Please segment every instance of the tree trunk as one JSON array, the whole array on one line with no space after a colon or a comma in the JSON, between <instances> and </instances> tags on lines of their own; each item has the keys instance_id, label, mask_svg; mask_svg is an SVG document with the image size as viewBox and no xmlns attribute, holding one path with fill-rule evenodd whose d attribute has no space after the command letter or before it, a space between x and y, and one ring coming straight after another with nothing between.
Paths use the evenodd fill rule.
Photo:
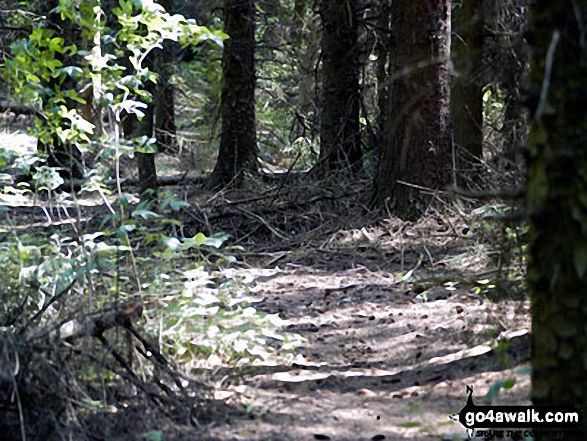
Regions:
<instances>
[{"instance_id":1,"label":"tree trunk","mask_svg":"<svg viewBox=\"0 0 587 441\"><path fill-rule=\"evenodd\" d=\"M389 118L386 122L385 132L375 184L373 203L382 204L389 198L395 214L404 219L416 219L425 211L429 200L422 195L420 190L405 184L413 184L434 190L448 185L452 180L452 132L450 110L450 82L449 67L450 45L450 0L429 0L409 2L392 2L392 16L395 31L390 59L392 63L387 114Z\"/></svg>"},{"instance_id":2,"label":"tree trunk","mask_svg":"<svg viewBox=\"0 0 587 441\"><path fill-rule=\"evenodd\" d=\"M316 168L321 171L341 171L349 168L354 173L362 172L362 159L359 118L360 105L359 86L359 66L357 41L358 31L355 0L323 0L320 12L323 24L322 55L322 106L320 158Z\"/></svg>"},{"instance_id":3,"label":"tree trunk","mask_svg":"<svg viewBox=\"0 0 587 441\"><path fill-rule=\"evenodd\" d=\"M292 35L293 46L295 53L299 78L295 119L293 122L290 137L290 142L294 142L300 137L314 138L318 110L316 95L316 74L320 51L320 36L316 19L313 10L311 14L307 13L309 6L307 0L296 0L294 8L294 15Z\"/></svg>"},{"instance_id":4,"label":"tree trunk","mask_svg":"<svg viewBox=\"0 0 587 441\"><path fill-rule=\"evenodd\" d=\"M172 152L176 151L176 136L175 111L174 86L169 81L171 76L172 66L172 59L169 46L164 44L163 54L159 54L162 64L161 68L158 72L160 75L154 94L155 126L155 135L159 152Z\"/></svg>"},{"instance_id":5,"label":"tree trunk","mask_svg":"<svg viewBox=\"0 0 587 441\"><path fill-rule=\"evenodd\" d=\"M136 152L139 180L139 190L142 198L153 200L157 198L157 177L155 159L155 153L150 153ZM136 127L136 132L134 137L146 136L153 137L153 120L154 108L152 104L145 111L145 115L138 123Z\"/></svg>"},{"instance_id":6,"label":"tree trunk","mask_svg":"<svg viewBox=\"0 0 587 441\"><path fill-rule=\"evenodd\" d=\"M584 22L587 18L587 3L565 0L557 1L537 0L530 11L530 29L529 41L534 48L533 70L531 74L532 90L530 98L530 110L534 115L530 139L530 156L527 179L527 207L530 217L528 279L532 302L532 399L535 404L559 405L584 403L587 398L587 192L587 72Z\"/></svg>"},{"instance_id":7,"label":"tree trunk","mask_svg":"<svg viewBox=\"0 0 587 441\"><path fill-rule=\"evenodd\" d=\"M154 91L154 103L155 108L154 121L155 126L154 131L157 141L158 151L163 152L167 151L174 152L176 145L175 107L174 88L170 81L173 74L173 53L171 40L163 42L163 49L155 54L156 60L154 64L155 70L159 75L158 81ZM174 0L160 0L159 4L164 7L167 12L171 14L173 9Z\"/></svg>"},{"instance_id":8,"label":"tree trunk","mask_svg":"<svg viewBox=\"0 0 587 441\"><path fill-rule=\"evenodd\" d=\"M484 40L483 31L483 0L461 0L461 4L453 9L453 37L451 43L451 56L454 69L451 86L451 106L454 129L454 142L459 176L463 176L465 183L468 178L473 178L478 174L483 152L483 44Z\"/></svg>"},{"instance_id":9,"label":"tree trunk","mask_svg":"<svg viewBox=\"0 0 587 441\"><path fill-rule=\"evenodd\" d=\"M157 195L157 177L155 159L155 153L136 152L137 163L139 182L139 189L141 196L147 199L156 199ZM138 138L145 136L149 138L153 138L154 105L150 103L144 112L145 114L140 121L135 114L129 114L124 117L122 122L124 138L128 139ZM144 89L152 93L154 88L153 84L149 82L144 85Z\"/></svg>"},{"instance_id":10,"label":"tree trunk","mask_svg":"<svg viewBox=\"0 0 587 441\"><path fill-rule=\"evenodd\" d=\"M377 21L377 43L375 47L375 52L377 59L375 73L377 81L377 105L378 109L377 126L377 137L378 151L383 142L387 118L388 118L387 111L389 110L388 101L388 95L389 53L391 40L390 17L390 0L381 0L379 7Z\"/></svg>"},{"instance_id":11,"label":"tree trunk","mask_svg":"<svg viewBox=\"0 0 587 441\"><path fill-rule=\"evenodd\" d=\"M243 172L248 171L255 173L257 169L257 153L255 119L255 76L254 55L255 41L254 37L255 25L254 13L255 9L252 0L224 0L224 32L230 36L224 43L224 49L222 65L223 73L223 83L221 99L222 131L218 159L210 180L210 188L216 189L230 184L240 186L243 180Z\"/></svg>"}]
</instances>

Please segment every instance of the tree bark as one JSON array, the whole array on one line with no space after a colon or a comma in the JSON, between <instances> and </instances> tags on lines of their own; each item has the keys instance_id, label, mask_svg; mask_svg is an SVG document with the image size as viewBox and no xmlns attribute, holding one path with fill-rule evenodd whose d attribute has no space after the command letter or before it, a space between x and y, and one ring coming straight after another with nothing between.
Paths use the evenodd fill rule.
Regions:
<instances>
[{"instance_id":1,"label":"tree bark","mask_svg":"<svg viewBox=\"0 0 587 441\"><path fill-rule=\"evenodd\" d=\"M453 37L451 43L451 56L454 70L451 85L451 106L454 129L454 142L458 174L463 177L464 182L478 174L481 161L483 157L483 46L484 39L483 30L483 0L461 0L461 4L455 7L452 12Z\"/></svg>"},{"instance_id":2,"label":"tree bark","mask_svg":"<svg viewBox=\"0 0 587 441\"><path fill-rule=\"evenodd\" d=\"M530 10L530 32L528 40L535 50L531 77L530 112L534 115L530 138L530 154L526 187L527 209L530 215L528 280L532 302L532 399L535 404L563 405L584 403L587 399L587 276L587 158L587 56L584 24L587 17L587 3L568 0L558 1L537 0Z\"/></svg>"},{"instance_id":3,"label":"tree bark","mask_svg":"<svg viewBox=\"0 0 587 441\"><path fill-rule=\"evenodd\" d=\"M155 153L136 152L139 180L139 190L142 198L153 200L157 198L157 177L155 159ZM150 105L145 111L144 117L137 123L135 135L132 137L137 137L146 136L150 138L153 136L154 106Z\"/></svg>"},{"instance_id":4,"label":"tree bark","mask_svg":"<svg viewBox=\"0 0 587 441\"><path fill-rule=\"evenodd\" d=\"M158 72L160 76L154 94L155 120L155 135L159 152L172 152L176 151L176 144L175 103L174 88L170 81L172 66L172 59L169 46L164 44L163 54L159 54L162 65L162 69Z\"/></svg>"},{"instance_id":5,"label":"tree bark","mask_svg":"<svg viewBox=\"0 0 587 441\"><path fill-rule=\"evenodd\" d=\"M404 219L416 219L424 212L430 200L411 184L434 190L445 186L452 182L452 128L450 110L450 82L449 67L450 45L450 0L427 0L415 2L392 2L392 14L395 32L390 59L393 64L391 71L386 127L381 147L381 155L376 176L373 203L382 204L388 200L396 215Z\"/></svg>"},{"instance_id":6,"label":"tree bark","mask_svg":"<svg viewBox=\"0 0 587 441\"><path fill-rule=\"evenodd\" d=\"M321 171L342 171L349 168L355 174L362 172L362 159L359 118L360 105L359 86L359 65L357 39L359 34L356 16L356 0L323 0L320 12L323 24L322 53L322 94L321 139L320 155L317 169Z\"/></svg>"},{"instance_id":7,"label":"tree bark","mask_svg":"<svg viewBox=\"0 0 587 441\"><path fill-rule=\"evenodd\" d=\"M229 185L241 186L243 182L243 174L246 170L252 173L257 173L257 152L255 118L255 76L254 53L255 44L254 33L255 29L254 6L253 0L224 0L224 32L229 35L229 39L224 42L224 50L222 63L223 75L223 84L221 98L222 131L218 159L210 180L210 188L215 189Z\"/></svg>"},{"instance_id":8,"label":"tree bark","mask_svg":"<svg viewBox=\"0 0 587 441\"><path fill-rule=\"evenodd\" d=\"M149 199L156 199L157 195L157 177L155 159L155 153L137 152L136 151L139 185L139 191L142 197ZM129 114L124 116L122 123L124 136L127 140L145 136L149 138L153 138L154 108L153 103L149 103L148 107L145 109L143 118L140 121L135 114ZM144 85L144 89L152 93L154 89L154 85L149 82Z\"/></svg>"},{"instance_id":9,"label":"tree bark","mask_svg":"<svg viewBox=\"0 0 587 441\"><path fill-rule=\"evenodd\" d=\"M378 151L383 142L386 124L388 117L387 113L389 109L388 100L389 51L391 42L390 15L390 9L391 5L390 0L381 0L379 4L376 35L377 43L375 47L375 51L377 58L375 73L377 81L377 105L378 109L377 126L377 139Z\"/></svg>"},{"instance_id":10,"label":"tree bark","mask_svg":"<svg viewBox=\"0 0 587 441\"><path fill-rule=\"evenodd\" d=\"M176 145L175 103L174 88L170 81L173 74L173 53L171 41L164 41L162 50L156 53L155 71L159 76L157 84L154 91L154 103L155 108L154 119L154 131L159 152L174 152ZM169 14L173 13L174 0L160 0L159 2Z\"/></svg>"},{"instance_id":11,"label":"tree bark","mask_svg":"<svg viewBox=\"0 0 587 441\"><path fill-rule=\"evenodd\" d=\"M316 95L316 76L321 44L317 21L313 11L309 14L307 12L310 6L307 0L296 0L294 8L294 15L292 35L299 79L295 119L294 119L290 136L290 142L294 142L300 137L308 137L312 140L316 134L316 124L318 109Z\"/></svg>"}]
</instances>

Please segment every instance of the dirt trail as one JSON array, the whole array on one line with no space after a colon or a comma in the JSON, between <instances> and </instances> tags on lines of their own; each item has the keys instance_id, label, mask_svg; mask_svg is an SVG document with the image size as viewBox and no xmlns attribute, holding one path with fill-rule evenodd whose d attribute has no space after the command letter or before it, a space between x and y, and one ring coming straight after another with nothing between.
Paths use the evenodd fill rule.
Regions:
<instances>
[{"instance_id":1,"label":"dirt trail","mask_svg":"<svg viewBox=\"0 0 587 441\"><path fill-rule=\"evenodd\" d=\"M241 273L256 279L256 291L266 299L256 307L269 313L278 313L286 322L286 329L307 338L296 364L248 367L223 378L215 396L235 410L247 406L244 412L224 412L222 408L198 421L200 431L190 427L167 427L165 439L200 440L338 440L446 440L466 438L462 425L447 418L465 405L465 385L474 386L475 404L481 404L490 387L500 380L515 380L513 387L500 391L493 404L529 405L530 378L527 372L529 351L529 302L506 292L492 296L495 267L490 251L470 225L458 226L461 220L440 216L426 218L415 226L388 218L357 228L339 225L342 211L301 213L291 201L281 208L269 198L262 218L228 204L216 217L232 221L235 230L255 232L256 236L249 235L240 259ZM134 434L155 428L165 429L166 422L150 420L144 414L139 426L131 428ZM341 198L322 189L317 201L330 203ZM293 243L281 244L271 238L291 233ZM195 232L202 231L212 216L201 216L207 222L191 225ZM20 204L14 203L26 217L33 217ZM292 216L276 229L286 212ZM34 212L41 222L43 214L37 207ZM192 214L187 220L200 219ZM315 225L304 224L309 218ZM268 240L258 240L265 233Z\"/></svg>"},{"instance_id":2,"label":"dirt trail","mask_svg":"<svg viewBox=\"0 0 587 441\"><path fill-rule=\"evenodd\" d=\"M525 300L502 300L493 303L484 295L477 293L472 283L458 281L454 274L439 277L438 268L419 266L415 259L410 264L416 269L403 281L399 278L403 273L397 257L374 263L373 251L349 253L348 249L314 250L300 258L291 256L274 269L263 269L262 259L252 266L259 266L242 272L258 276L257 291L266 297L260 308L288 320L288 329L308 339L302 351L305 361L297 365L257 369L244 376L243 383L226 387L225 393L248 404L251 419L238 419L212 429L210 433L218 440L340 440L462 439L467 437L462 426L447 417L465 406L465 385L473 385L476 404L481 404L490 387L499 380L514 379L516 384L510 389L501 391L493 404L529 405L530 378L526 370L529 351L529 302ZM385 240L380 239L379 254L385 254ZM404 269L409 261L404 257Z\"/></svg>"}]
</instances>

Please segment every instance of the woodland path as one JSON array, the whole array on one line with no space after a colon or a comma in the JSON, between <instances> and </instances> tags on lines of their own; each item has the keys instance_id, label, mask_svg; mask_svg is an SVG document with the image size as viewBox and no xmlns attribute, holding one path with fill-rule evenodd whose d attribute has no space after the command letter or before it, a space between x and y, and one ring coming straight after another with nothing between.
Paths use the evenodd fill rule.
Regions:
<instances>
[{"instance_id":1,"label":"woodland path","mask_svg":"<svg viewBox=\"0 0 587 441\"><path fill-rule=\"evenodd\" d=\"M396 440L407 439L430 440L467 438L463 427L447 417L464 407L466 385L474 386L475 404L481 404L491 387L499 381L510 380L508 389L501 389L492 404L529 405L530 377L528 373L530 306L526 296L509 291L508 281L493 285L496 279L508 279L496 269L502 256L490 245L497 231L485 228L482 210L464 210L446 205L414 224L391 218L367 219L352 197L332 198L341 201L335 209L326 203L314 208L326 222L314 221L316 234L304 235L302 227L294 244L272 238L245 245L246 252L240 257L241 272L256 279L256 291L266 298L259 307L270 313L277 313L288 322L287 328L304 336L308 340L300 351L305 360L298 365L266 367L248 370L240 382L226 386L218 393L230 403L233 399L246 403L250 412L246 418L235 418L210 429L211 439L226 440ZM265 227L278 224L277 218L267 215L263 221ZM299 226L294 215L281 225ZM244 231L254 231L250 224Z\"/></svg>"},{"instance_id":2,"label":"woodland path","mask_svg":"<svg viewBox=\"0 0 587 441\"><path fill-rule=\"evenodd\" d=\"M497 381L514 380L495 397L492 404L529 405L530 379L528 374L530 306L525 296L508 293L507 283L495 288L497 264L478 220L436 210L417 224L404 223L393 218L340 223L335 212L322 212L311 235L303 232L294 215L278 230L268 211L258 210L265 218L243 209L246 220L260 223L254 228L248 225L243 231L256 231L256 239L246 244L237 262L238 271L257 280L254 290L265 298L257 307L269 313L278 313L286 322L286 329L307 338L297 364L251 367L219 373L215 398L240 411L223 413L222 409L203 416L195 433L191 426L171 427L165 421L149 421L147 415L135 415L142 420L130 433L141 433L154 428L163 429L167 440L292 440L413 440L465 439L464 427L448 418L466 405L465 385L474 386L475 404L483 404L483 398ZM299 228L294 244L275 240L272 234L285 229ZM271 200L269 206L278 213L280 207ZM360 216L338 207L339 213Z\"/></svg>"}]
</instances>

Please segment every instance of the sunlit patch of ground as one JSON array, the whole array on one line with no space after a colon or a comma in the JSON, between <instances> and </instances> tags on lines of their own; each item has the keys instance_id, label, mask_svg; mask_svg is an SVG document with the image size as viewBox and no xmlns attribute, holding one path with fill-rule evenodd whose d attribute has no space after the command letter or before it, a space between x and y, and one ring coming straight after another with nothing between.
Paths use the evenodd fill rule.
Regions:
<instances>
[{"instance_id":1,"label":"sunlit patch of ground","mask_svg":"<svg viewBox=\"0 0 587 441\"><path fill-rule=\"evenodd\" d=\"M10 132L6 129L0 128L0 147L14 152L18 154L29 154L36 151L37 138L33 137L24 130L19 130L14 132Z\"/></svg>"}]
</instances>

